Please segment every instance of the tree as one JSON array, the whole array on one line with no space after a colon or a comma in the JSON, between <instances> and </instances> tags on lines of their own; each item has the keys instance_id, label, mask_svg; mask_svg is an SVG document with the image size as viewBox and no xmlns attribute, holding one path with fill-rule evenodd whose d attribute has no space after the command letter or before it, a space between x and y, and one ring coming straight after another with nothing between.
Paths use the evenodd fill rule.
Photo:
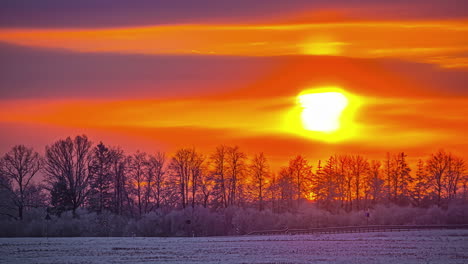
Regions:
<instances>
[{"instance_id":1,"label":"tree","mask_svg":"<svg viewBox=\"0 0 468 264\"><path fill-rule=\"evenodd\" d=\"M436 153L431 155L431 156L427 161L427 169L430 179L431 185L433 186L436 196L438 206L442 205L443 199L449 201L456 198L459 183L463 176L465 172L465 164L463 159L452 154L441 150Z\"/></svg>"},{"instance_id":2,"label":"tree","mask_svg":"<svg viewBox=\"0 0 468 264\"><path fill-rule=\"evenodd\" d=\"M382 197L383 193L383 189L384 181L381 177L381 166L382 166L380 161L372 160L369 165L369 169L367 173L366 184L366 200L371 199L371 203L374 205L378 203Z\"/></svg>"},{"instance_id":3,"label":"tree","mask_svg":"<svg viewBox=\"0 0 468 264\"><path fill-rule=\"evenodd\" d=\"M192 207L195 207L195 199L198 186L198 181L202 173L202 165L204 161L204 157L194 149L182 148L177 151L173 157L169 166L173 174L177 178L176 182L179 186L179 190L181 201L182 208L186 208L188 204L191 193L192 199Z\"/></svg>"},{"instance_id":4,"label":"tree","mask_svg":"<svg viewBox=\"0 0 468 264\"><path fill-rule=\"evenodd\" d=\"M331 156L324 167L321 166L321 162L319 161L315 175L315 178L313 186L313 191L315 199L316 199L321 207L328 211L331 211L333 202L338 196L337 176L338 172L337 159L335 156Z\"/></svg>"},{"instance_id":5,"label":"tree","mask_svg":"<svg viewBox=\"0 0 468 264\"><path fill-rule=\"evenodd\" d=\"M74 209L73 198L70 189L66 180L64 177L55 179L57 180L52 183L52 187L50 190L51 200L52 212L60 216L64 212ZM74 216L76 216L75 214L74 212Z\"/></svg>"},{"instance_id":6,"label":"tree","mask_svg":"<svg viewBox=\"0 0 468 264\"><path fill-rule=\"evenodd\" d=\"M245 162L247 158L246 154L240 150L238 146L233 147L228 147L226 153L227 159L227 163L228 183L227 190L228 194L227 199L229 205L234 205L240 200L241 188L241 178L246 169L246 164Z\"/></svg>"},{"instance_id":7,"label":"tree","mask_svg":"<svg viewBox=\"0 0 468 264\"><path fill-rule=\"evenodd\" d=\"M464 174L466 169L464 160L462 158L452 155L450 155L449 162L449 167L447 173L447 184L446 188L447 188L448 199L451 200L455 199L457 195L457 191L459 186L460 181L462 178Z\"/></svg>"},{"instance_id":8,"label":"tree","mask_svg":"<svg viewBox=\"0 0 468 264\"><path fill-rule=\"evenodd\" d=\"M76 217L76 209L83 205L89 192L89 167L92 157L91 148L92 144L85 135L80 136L76 136L73 140L69 137L64 140L59 140L50 146L46 146L45 168L46 178L52 191L55 195L56 206L67 208L70 206L74 217Z\"/></svg>"},{"instance_id":9,"label":"tree","mask_svg":"<svg viewBox=\"0 0 468 264\"><path fill-rule=\"evenodd\" d=\"M194 151L193 154L191 165L191 179L190 183L191 187L192 194L191 192L192 200L192 208L195 208L196 198L196 196L201 180L205 173L203 165L205 159L203 155L200 153Z\"/></svg>"},{"instance_id":10,"label":"tree","mask_svg":"<svg viewBox=\"0 0 468 264\"><path fill-rule=\"evenodd\" d=\"M411 183L412 179L410 175L411 170L406 160L407 155L403 151L395 157L395 160L397 171L394 184L395 184L395 196L398 202L402 203L406 205L409 192L408 188Z\"/></svg>"},{"instance_id":11,"label":"tree","mask_svg":"<svg viewBox=\"0 0 468 264\"><path fill-rule=\"evenodd\" d=\"M253 177L253 181L254 185L257 190L257 197L259 204L259 209L261 212L264 208L263 202L264 198L264 194L266 182L266 178L268 177L269 172L269 168L266 157L264 155L262 151L260 154L255 155L250 166L250 170Z\"/></svg>"},{"instance_id":12,"label":"tree","mask_svg":"<svg viewBox=\"0 0 468 264\"><path fill-rule=\"evenodd\" d=\"M388 201L392 201L393 200L392 193L393 195L392 188L392 175L394 174L395 168L394 170L394 165L391 159L391 156L389 152L388 151L386 155L385 166L385 173L386 175L385 184L387 188L387 197Z\"/></svg>"},{"instance_id":13,"label":"tree","mask_svg":"<svg viewBox=\"0 0 468 264\"><path fill-rule=\"evenodd\" d=\"M227 147L223 145L217 147L214 153L210 156L210 160L212 165L212 172L215 184L214 188L216 197L220 200L222 207L227 208L228 206L227 191L227 187L228 183L226 178L227 164Z\"/></svg>"},{"instance_id":14,"label":"tree","mask_svg":"<svg viewBox=\"0 0 468 264\"><path fill-rule=\"evenodd\" d=\"M277 189L277 194L279 194L278 212L293 211L294 207L293 201L297 192L297 187L294 181L294 175L289 167L282 167L279 172L277 181L277 187L274 189Z\"/></svg>"},{"instance_id":15,"label":"tree","mask_svg":"<svg viewBox=\"0 0 468 264\"><path fill-rule=\"evenodd\" d=\"M351 211L353 207L353 185L355 174L353 173L352 166L352 160L350 156L346 155L343 155L339 157L340 174L342 174L342 181L341 181L343 186L344 187L340 188L343 192L343 196L345 201L347 202L345 208L349 211Z\"/></svg>"},{"instance_id":16,"label":"tree","mask_svg":"<svg viewBox=\"0 0 468 264\"><path fill-rule=\"evenodd\" d=\"M43 164L42 158L32 148L28 148L23 145L16 145L0 159L0 174L5 180L0 180L0 184L8 193L13 203L17 209L19 219L22 220L23 216L24 208L31 205L27 203L27 199L32 193L37 190L33 185L32 180L40 170Z\"/></svg>"},{"instance_id":17,"label":"tree","mask_svg":"<svg viewBox=\"0 0 468 264\"><path fill-rule=\"evenodd\" d=\"M154 197L156 205L156 208L160 208L162 199L164 181L165 181L164 177L166 173L164 168L166 160L165 154L162 152L158 152L154 155L150 155L149 160L149 170L148 174L150 179L154 179L154 186L147 189L148 193L145 195L149 196L150 189L154 193Z\"/></svg>"},{"instance_id":18,"label":"tree","mask_svg":"<svg viewBox=\"0 0 468 264\"><path fill-rule=\"evenodd\" d=\"M412 200L413 205L416 206L421 206L424 198L427 197L428 193L429 182L428 181L428 176L426 170L425 165L423 160L419 159L417 165L417 169L415 174L412 180L412 184L409 190L410 196Z\"/></svg>"},{"instance_id":19,"label":"tree","mask_svg":"<svg viewBox=\"0 0 468 264\"><path fill-rule=\"evenodd\" d=\"M349 160L348 156L344 155L338 155L340 156L336 156L337 170L336 178L337 188L337 194L339 198L340 202L340 207L345 210L346 205L346 201L348 197L348 193L350 194L350 190L349 193L350 187L350 181L348 185L348 166ZM348 198L351 199L351 197Z\"/></svg>"},{"instance_id":20,"label":"tree","mask_svg":"<svg viewBox=\"0 0 468 264\"><path fill-rule=\"evenodd\" d=\"M359 155L355 155L350 157L350 164L351 174L353 175L354 183L354 188L356 204L356 209L360 211L360 200L362 189L362 176L366 173L367 173L369 165L366 159L363 157Z\"/></svg>"},{"instance_id":21,"label":"tree","mask_svg":"<svg viewBox=\"0 0 468 264\"><path fill-rule=\"evenodd\" d=\"M300 155L299 155L289 161L289 166L288 168L295 181L296 187L296 198L298 202L304 197L305 188L304 184L307 179L310 179L312 172L312 167L305 158Z\"/></svg>"},{"instance_id":22,"label":"tree","mask_svg":"<svg viewBox=\"0 0 468 264\"><path fill-rule=\"evenodd\" d=\"M426 161L427 166L427 170L430 178L431 184L434 187L437 201L437 205L440 207L441 206L445 188L445 181L446 173L449 168L450 158L450 154L446 154L442 149L436 153L431 155L431 157Z\"/></svg>"},{"instance_id":23,"label":"tree","mask_svg":"<svg viewBox=\"0 0 468 264\"><path fill-rule=\"evenodd\" d=\"M141 152L137 151L136 153L128 158L128 170L131 189L131 192L135 197L138 209L138 216L141 217L143 213L144 204L146 204L144 193L145 195L144 188L148 185L147 176L147 167L148 163L147 159L147 155L145 152Z\"/></svg>"},{"instance_id":24,"label":"tree","mask_svg":"<svg viewBox=\"0 0 468 264\"><path fill-rule=\"evenodd\" d=\"M387 180L386 184L388 188L388 194L389 200L395 203L405 204L409 195L409 191L408 187L411 183L411 179L410 174L411 170L408 165L406 161L407 155L403 152L393 155L387 153L386 168Z\"/></svg>"},{"instance_id":25,"label":"tree","mask_svg":"<svg viewBox=\"0 0 468 264\"><path fill-rule=\"evenodd\" d=\"M203 207L206 208L208 207L208 203L213 194L213 190L215 189L216 184L214 179L214 175L210 173L203 173L200 180L200 184L202 195L202 199ZM204 167L203 171L207 171L206 167L205 169Z\"/></svg>"},{"instance_id":26,"label":"tree","mask_svg":"<svg viewBox=\"0 0 468 264\"><path fill-rule=\"evenodd\" d=\"M121 149L117 148L113 148L110 150L111 162L111 168L110 168L113 179L112 187L113 193L112 211L119 215L123 215L126 206L128 206L129 199L127 190L127 186L128 180L126 176L126 173L128 169L128 161L124 153Z\"/></svg>"},{"instance_id":27,"label":"tree","mask_svg":"<svg viewBox=\"0 0 468 264\"><path fill-rule=\"evenodd\" d=\"M14 205L11 198L11 180L6 177L5 175L1 174L0 175L0 215L4 215L13 218L17 219L17 209Z\"/></svg>"},{"instance_id":28,"label":"tree","mask_svg":"<svg viewBox=\"0 0 468 264\"><path fill-rule=\"evenodd\" d=\"M95 146L92 152L92 159L89 167L90 181L90 190L88 198L90 210L100 213L104 210L110 210L112 207L112 181L113 183L112 174L112 166L114 157L112 151L108 148L101 142L96 146Z\"/></svg>"}]
</instances>

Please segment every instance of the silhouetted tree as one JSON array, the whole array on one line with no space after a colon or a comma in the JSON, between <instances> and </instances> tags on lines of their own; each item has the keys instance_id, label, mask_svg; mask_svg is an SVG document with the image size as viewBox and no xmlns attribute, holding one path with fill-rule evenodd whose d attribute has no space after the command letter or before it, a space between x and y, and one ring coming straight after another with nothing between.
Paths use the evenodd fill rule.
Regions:
<instances>
[{"instance_id":1,"label":"silhouetted tree","mask_svg":"<svg viewBox=\"0 0 468 264\"><path fill-rule=\"evenodd\" d=\"M437 205L440 207L442 204L442 200L443 198L446 180L446 175L450 165L450 154L446 154L442 149L436 153L431 155L431 157L426 161L427 166L427 170L429 175L431 184L434 188L436 196L437 201Z\"/></svg>"},{"instance_id":2,"label":"silhouetted tree","mask_svg":"<svg viewBox=\"0 0 468 264\"><path fill-rule=\"evenodd\" d=\"M424 199L424 198L428 196L429 192L428 187L429 189L429 179L424 162L422 161L424 160L419 159L417 165L417 169L412 181L412 184L409 190L410 196L412 200L412 204L415 206L421 206Z\"/></svg>"},{"instance_id":3,"label":"silhouetted tree","mask_svg":"<svg viewBox=\"0 0 468 264\"><path fill-rule=\"evenodd\" d=\"M284 167L280 169L278 176L277 185L278 190L279 198L278 212L283 212L287 211L289 212L293 211L295 207L293 202L297 193L297 187L294 181L295 175L292 174L292 170L288 167Z\"/></svg>"},{"instance_id":4,"label":"silhouetted tree","mask_svg":"<svg viewBox=\"0 0 468 264\"><path fill-rule=\"evenodd\" d=\"M383 195L383 189L384 181L381 177L381 163L380 161L372 160L369 165L369 169L367 173L366 184L366 200L371 199L371 205L375 205L379 202Z\"/></svg>"},{"instance_id":5,"label":"silhouetted tree","mask_svg":"<svg viewBox=\"0 0 468 264\"><path fill-rule=\"evenodd\" d=\"M156 208L160 208L161 206L163 191L165 180L165 163L166 161L165 154L161 152L158 152L154 155L150 155L148 162L149 169L148 173L149 177L153 183L152 185L148 185L147 192L146 196L149 197L150 193L153 193L156 205Z\"/></svg>"},{"instance_id":6,"label":"silhouetted tree","mask_svg":"<svg viewBox=\"0 0 468 264\"><path fill-rule=\"evenodd\" d=\"M261 212L264 208L263 201L264 203L264 194L266 187L266 180L269 174L269 168L267 160L265 156L262 151L262 153L255 155L250 166L250 171L253 178L253 183L256 189L256 194L259 205L259 209Z\"/></svg>"},{"instance_id":7,"label":"silhouetted tree","mask_svg":"<svg viewBox=\"0 0 468 264\"><path fill-rule=\"evenodd\" d=\"M411 170L408 165L406 161L407 155L403 152L393 155L387 153L386 168L387 180L386 184L388 188L388 194L389 200L395 203L405 204L408 202L409 190L409 185L411 184L411 180L410 174Z\"/></svg>"},{"instance_id":8,"label":"silhouetted tree","mask_svg":"<svg viewBox=\"0 0 468 264\"><path fill-rule=\"evenodd\" d=\"M238 146L233 147L228 147L226 152L227 158L227 166L228 184L227 188L228 194L227 200L229 205L234 205L240 201L241 192L242 188L241 183L242 179L241 178L245 172L246 168L246 161L247 157L245 153L241 151Z\"/></svg>"},{"instance_id":9,"label":"silhouetted tree","mask_svg":"<svg viewBox=\"0 0 468 264\"><path fill-rule=\"evenodd\" d=\"M355 155L350 157L350 164L351 174L353 175L354 183L354 190L356 203L356 209L360 211L360 203L362 188L363 183L362 182L362 177L367 173L369 166L369 165L366 159L360 155Z\"/></svg>"},{"instance_id":10,"label":"silhouetted tree","mask_svg":"<svg viewBox=\"0 0 468 264\"><path fill-rule=\"evenodd\" d=\"M211 197L213 196L213 192L215 188L216 184L216 182L214 178L214 174L210 173L208 173L208 171L205 167L201 170L205 172L201 175L200 182L200 187L202 194L202 203L204 208L207 208Z\"/></svg>"},{"instance_id":11,"label":"silhouetted tree","mask_svg":"<svg viewBox=\"0 0 468 264\"><path fill-rule=\"evenodd\" d=\"M227 208L228 206L228 201L227 197L228 197L227 187L228 185L226 173L227 171L227 147L223 145L217 147L214 153L210 156L210 160L212 165L212 172L215 183L214 189L215 195L217 199L221 203L222 207Z\"/></svg>"},{"instance_id":12,"label":"silhouetted tree","mask_svg":"<svg viewBox=\"0 0 468 264\"><path fill-rule=\"evenodd\" d=\"M74 206L72 194L65 178L58 178L52 183L52 187L50 190L52 211L55 214L60 216L64 212L71 210L73 210Z\"/></svg>"},{"instance_id":13,"label":"silhouetted tree","mask_svg":"<svg viewBox=\"0 0 468 264\"><path fill-rule=\"evenodd\" d=\"M96 146L95 146L92 152L92 159L89 167L90 181L90 191L88 197L89 208L93 211L100 213L104 210L111 210L112 206L112 189L113 177L112 173L113 155L112 151L101 142Z\"/></svg>"},{"instance_id":14,"label":"silhouetted tree","mask_svg":"<svg viewBox=\"0 0 468 264\"><path fill-rule=\"evenodd\" d=\"M464 160L461 158L453 155L442 150L441 150L431 156L427 161L427 170L430 178L430 182L434 189L437 201L438 206L442 206L443 199L449 201L455 198L456 196L460 179L462 179L465 172L465 167Z\"/></svg>"},{"instance_id":15,"label":"silhouetted tree","mask_svg":"<svg viewBox=\"0 0 468 264\"><path fill-rule=\"evenodd\" d=\"M84 203L89 192L89 167L92 157L91 148L92 144L84 134L83 136L76 136L73 140L69 137L64 140L59 140L50 146L46 146L45 169L47 180L52 190L56 189L55 195L63 195L63 197L55 197L55 206L62 208L68 209L70 202L73 215L76 216L76 209Z\"/></svg>"},{"instance_id":16,"label":"silhouetted tree","mask_svg":"<svg viewBox=\"0 0 468 264\"><path fill-rule=\"evenodd\" d=\"M332 211L333 203L337 197L338 189L337 177L338 173L338 167L337 160L335 156L331 156L324 167L321 166L320 160L315 174L315 179L313 182L313 189L314 197L321 207L328 211Z\"/></svg>"},{"instance_id":17,"label":"silhouetted tree","mask_svg":"<svg viewBox=\"0 0 468 264\"><path fill-rule=\"evenodd\" d=\"M339 157L339 158L343 180L343 188L341 188L346 201L347 202L345 208L349 211L351 211L353 207L353 186L354 178L355 174L353 173L351 156L345 155L343 155Z\"/></svg>"},{"instance_id":18,"label":"silhouetted tree","mask_svg":"<svg viewBox=\"0 0 468 264\"><path fill-rule=\"evenodd\" d=\"M464 175L466 169L464 160L462 158L452 155L450 155L449 160L449 167L447 173L447 189L448 199L451 200L455 199L457 197L457 193L459 186L460 181Z\"/></svg>"},{"instance_id":19,"label":"silhouetted tree","mask_svg":"<svg viewBox=\"0 0 468 264\"><path fill-rule=\"evenodd\" d=\"M0 180L0 184L7 192L15 207L17 208L18 218L22 220L24 208L30 205L27 200L28 196L32 196L32 192L39 191L33 185L32 180L37 174L42 167L43 161L39 154L31 148L28 148L23 145L16 145L0 159L0 173L4 180Z\"/></svg>"},{"instance_id":20,"label":"silhouetted tree","mask_svg":"<svg viewBox=\"0 0 468 264\"><path fill-rule=\"evenodd\" d=\"M138 216L141 217L143 213L144 205L146 203L144 195L145 195L145 188L148 184L147 178L148 168L148 162L146 153L137 151L136 153L128 158L128 164L129 186L131 189L130 193L132 193L135 197L138 210Z\"/></svg>"},{"instance_id":21,"label":"silhouetted tree","mask_svg":"<svg viewBox=\"0 0 468 264\"><path fill-rule=\"evenodd\" d=\"M419 159L412 172L405 153L389 154L381 161L373 160L369 162L362 155L333 155L323 162L319 161L315 171L306 159L300 155L293 158L275 174L271 172L265 155L261 152L250 159L236 146L220 146L206 159L204 155L193 148L178 149L166 164L165 154L160 152L150 155L140 151L128 156L120 149L109 147L101 143L94 147L85 135L57 141L46 147L45 158L41 158L38 153L21 145L15 147L0 158L0 215L24 220L18 226L27 222L30 216L39 212L28 208L44 205L45 193L32 182L42 167L49 192L47 197L53 213L58 215L70 209L76 218L76 209L85 206L97 214L90 214L91 219L81 219L106 234L111 230L127 230L125 234L155 234L159 235L188 234L192 231L209 234L202 226L222 222L218 227L222 234L233 234L267 226L283 228L287 222L299 226L310 226L312 217L317 218L316 226L326 222L337 223L336 215L348 211L372 208L378 212L394 205L379 206L381 202L429 208L433 204L440 206L436 214L444 215L447 222L463 222L463 202L468 201L468 178L465 161L460 157L442 150L432 154L425 162ZM103 222L111 220L105 210L122 216L116 216L114 226L108 229L103 228ZM425 210L408 208L415 216ZM124 222L130 217L135 218L128 225ZM191 222L190 227L185 223L188 218ZM31 230L40 230L32 225ZM422 217L416 221L426 221ZM300 222L303 217L308 222ZM175 210L190 207L185 210Z\"/></svg>"},{"instance_id":22,"label":"silhouetted tree","mask_svg":"<svg viewBox=\"0 0 468 264\"><path fill-rule=\"evenodd\" d=\"M181 203L183 209L188 205L191 193L192 199L192 207L196 206L195 205L195 199L198 185L198 181L202 172L201 167L204 160L203 156L194 149L182 148L184 149L179 149L173 157L170 164L170 168L177 179L177 183L180 187L179 192L180 190Z\"/></svg>"},{"instance_id":23,"label":"silhouetted tree","mask_svg":"<svg viewBox=\"0 0 468 264\"><path fill-rule=\"evenodd\" d=\"M129 207L129 198L128 194L127 189L128 180L126 176L126 172L128 169L128 164L127 159L124 153L121 149L117 148L113 148L110 150L111 162L111 168L110 168L113 179L112 187L113 191L112 210L115 214L121 215L124 213L125 207Z\"/></svg>"},{"instance_id":24,"label":"silhouetted tree","mask_svg":"<svg viewBox=\"0 0 468 264\"><path fill-rule=\"evenodd\" d=\"M295 181L296 189L296 198L298 202L303 198L306 191L304 187L305 181L310 179L312 175L312 167L305 158L300 155L299 155L289 161L289 164L288 169L293 177ZM307 195L309 194L308 192Z\"/></svg>"}]
</instances>

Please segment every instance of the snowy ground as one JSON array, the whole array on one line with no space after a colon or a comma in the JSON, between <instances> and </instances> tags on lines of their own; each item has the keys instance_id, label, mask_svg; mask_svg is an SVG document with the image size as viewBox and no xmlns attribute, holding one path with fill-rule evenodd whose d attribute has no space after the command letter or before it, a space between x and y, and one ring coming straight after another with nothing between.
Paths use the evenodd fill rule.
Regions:
<instances>
[{"instance_id":1,"label":"snowy ground","mask_svg":"<svg viewBox=\"0 0 468 264\"><path fill-rule=\"evenodd\" d=\"M262 236L183 238L28 238L0 238L0 263L156 263L313 263L468 263L468 230L434 230L432 231L418 231L348 234Z\"/></svg>"}]
</instances>

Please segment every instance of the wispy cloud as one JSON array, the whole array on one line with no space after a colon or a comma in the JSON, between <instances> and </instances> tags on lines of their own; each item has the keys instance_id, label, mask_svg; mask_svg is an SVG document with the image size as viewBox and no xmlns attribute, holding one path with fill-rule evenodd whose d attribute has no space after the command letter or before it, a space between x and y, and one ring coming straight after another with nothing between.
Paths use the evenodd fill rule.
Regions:
<instances>
[{"instance_id":1,"label":"wispy cloud","mask_svg":"<svg viewBox=\"0 0 468 264\"><path fill-rule=\"evenodd\" d=\"M79 52L108 52L138 54L160 54L183 55L195 54L212 55L261 56L296 55L308 54L313 55L335 55L362 58L389 57L421 62L435 63L444 67L465 67L465 63L453 63L466 60L468 25L465 21L388 21L297 24L263 24L241 25L172 25L126 28L89 29L0 29L0 41L21 45L73 50Z\"/></svg>"}]
</instances>

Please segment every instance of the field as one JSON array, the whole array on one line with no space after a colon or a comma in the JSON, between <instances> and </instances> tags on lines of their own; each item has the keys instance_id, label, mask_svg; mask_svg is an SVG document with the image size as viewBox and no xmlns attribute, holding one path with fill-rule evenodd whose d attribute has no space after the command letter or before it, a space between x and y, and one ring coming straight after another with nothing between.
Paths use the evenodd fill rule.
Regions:
<instances>
[{"instance_id":1,"label":"field","mask_svg":"<svg viewBox=\"0 0 468 264\"><path fill-rule=\"evenodd\" d=\"M223 237L167 238L47 238L0 238L0 263L149 263L153 262L164 263L331 263L468 263L468 230L433 230L429 231L415 231L371 233L303 235L253 236Z\"/></svg>"}]
</instances>

